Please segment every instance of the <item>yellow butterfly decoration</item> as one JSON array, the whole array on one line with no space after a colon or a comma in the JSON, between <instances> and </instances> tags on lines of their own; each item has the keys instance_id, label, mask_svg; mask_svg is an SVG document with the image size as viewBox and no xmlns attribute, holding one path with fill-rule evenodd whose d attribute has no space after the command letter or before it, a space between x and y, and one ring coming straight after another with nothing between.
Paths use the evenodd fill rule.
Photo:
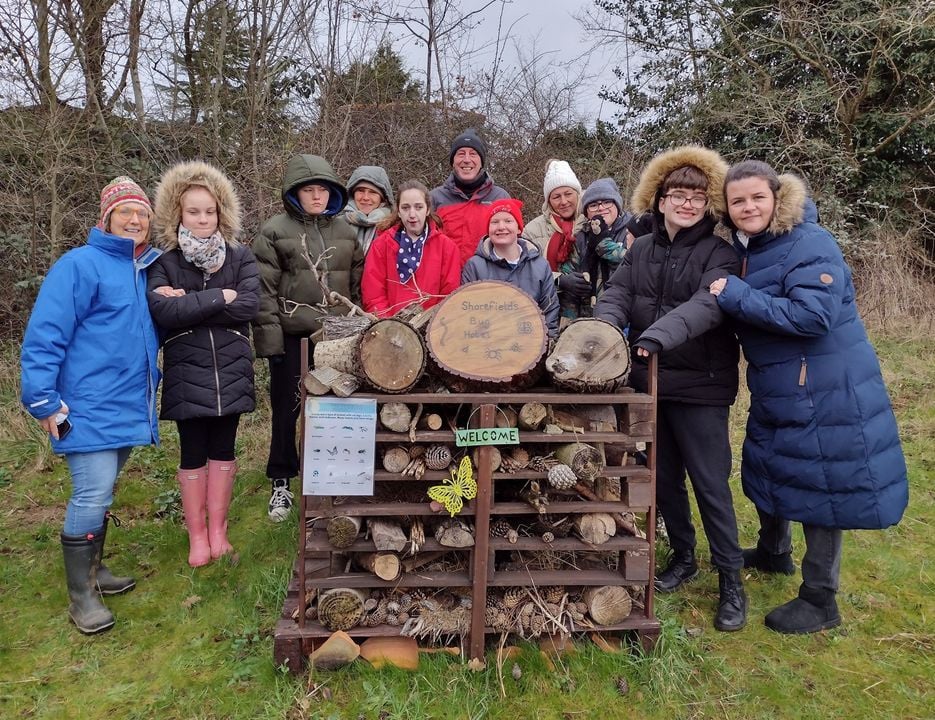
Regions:
<instances>
[{"instance_id":1,"label":"yellow butterfly decoration","mask_svg":"<svg viewBox=\"0 0 935 720\"><path fill-rule=\"evenodd\" d=\"M470 500L476 498L478 487L472 473L472 467L470 458L465 456L461 461L456 474L453 473L451 478L445 478L445 484L429 487L428 496L433 500L443 505L453 518L463 507L463 499Z\"/></svg>"}]
</instances>

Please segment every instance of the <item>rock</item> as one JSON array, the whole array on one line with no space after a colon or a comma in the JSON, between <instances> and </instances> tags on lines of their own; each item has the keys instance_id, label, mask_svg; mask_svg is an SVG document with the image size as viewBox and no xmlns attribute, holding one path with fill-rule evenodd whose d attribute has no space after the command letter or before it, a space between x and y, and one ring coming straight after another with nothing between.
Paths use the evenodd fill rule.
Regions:
<instances>
[{"instance_id":1,"label":"rock","mask_svg":"<svg viewBox=\"0 0 935 720\"><path fill-rule=\"evenodd\" d=\"M406 637L371 637L362 643L360 650L360 656L374 667L378 669L387 664L406 670L417 670L419 665L419 648L415 639Z\"/></svg>"},{"instance_id":2,"label":"rock","mask_svg":"<svg viewBox=\"0 0 935 720\"><path fill-rule=\"evenodd\" d=\"M317 649L310 655L310 663L314 669L331 670L343 667L353 662L361 654L361 649L348 634L342 631L336 631Z\"/></svg>"}]
</instances>

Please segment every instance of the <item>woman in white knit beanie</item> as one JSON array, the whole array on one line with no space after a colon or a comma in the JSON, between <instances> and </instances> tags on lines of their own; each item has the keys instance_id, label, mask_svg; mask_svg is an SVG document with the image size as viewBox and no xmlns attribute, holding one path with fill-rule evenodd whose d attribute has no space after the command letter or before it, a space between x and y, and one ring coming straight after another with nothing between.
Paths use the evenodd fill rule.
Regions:
<instances>
[{"instance_id":1,"label":"woman in white knit beanie","mask_svg":"<svg viewBox=\"0 0 935 720\"><path fill-rule=\"evenodd\" d=\"M585 220L580 213L580 200L582 189L580 182L568 163L563 160L550 159L547 163L543 184L544 203L541 214L525 226L524 236L537 244L544 257L548 260L553 273L560 273L562 265L571 259L574 253L575 241L574 236Z\"/></svg>"}]
</instances>

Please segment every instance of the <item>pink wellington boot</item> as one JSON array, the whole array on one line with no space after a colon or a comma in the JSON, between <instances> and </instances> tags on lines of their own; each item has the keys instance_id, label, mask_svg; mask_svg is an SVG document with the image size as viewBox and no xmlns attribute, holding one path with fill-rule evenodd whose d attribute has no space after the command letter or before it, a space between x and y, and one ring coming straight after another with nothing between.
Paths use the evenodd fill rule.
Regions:
<instances>
[{"instance_id":1,"label":"pink wellington boot","mask_svg":"<svg viewBox=\"0 0 935 720\"><path fill-rule=\"evenodd\" d=\"M237 468L236 461L219 461L209 459L207 467L207 491L208 535L211 557L216 559L225 554L232 553L233 548L227 537L227 522L228 512L231 501L234 478Z\"/></svg>"},{"instance_id":2,"label":"pink wellington boot","mask_svg":"<svg viewBox=\"0 0 935 720\"><path fill-rule=\"evenodd\" d=\"M207 466L194 469L178 469L177 474L182 500L184 520L188 532L190 549L188 562L191 567L198 567L206 565L211 562L211 553L206 522Z\"/></svg>"}]
</instances>

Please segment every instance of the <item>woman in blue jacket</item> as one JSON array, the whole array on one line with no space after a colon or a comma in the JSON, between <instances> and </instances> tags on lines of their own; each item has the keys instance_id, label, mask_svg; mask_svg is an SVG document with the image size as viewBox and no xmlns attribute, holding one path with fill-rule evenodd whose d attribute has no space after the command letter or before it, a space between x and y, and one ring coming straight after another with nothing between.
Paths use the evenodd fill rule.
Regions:
<instances>
[{"instance_id":1,"label":"woman in blue jacket","mask_svg":"<svg viewBox=\"0 0 935 720\"><path fill-rule=\"evenodd\" d=\"M733 318L748 363L747 378L752 399L743 449L742 480L745 493L754 501L764 525L758 550L767 555L772 549L762 546L763 537L779 538L788 550L789 521L802 522L806 545L799 596L770 612L765 619L766 626L780 633L809 633L836 626L841 622L835 598L838 589L843 529L882 529L899 522L909 499L906 469L895 420L876 356L857 312L851 272L831 234L817 223L817 212L799 177L778 174L766 163L748 160L732 167L725 179L725 196L735 241L746 247L745 272L710 284L722 310Z\"/></svg>"},{"instance_id":2,"label":"woman in blue jacket","mask_svg":"<svg viewBox=\"0 0 935 720\"><path fill-rule=\"evenodd\" d=\"M53 450L67 458L73 484L61 539L70 602L69 615L80 631L90 635L113 627L114 618L98 595L122 593L136 586L132 577L115 577L101 562L108 518L116 478L134 446L157 444L156 391L160 377L157 367L158 342L147 304L145 270L161 253L148 245L152 208L144 191L128 177L117 177L101 191L100 223L90 231L86 245L67 252L52 266L41 288L26 330L21 353L22 403L51 437Z\"/></svg>"}]
</instances>

